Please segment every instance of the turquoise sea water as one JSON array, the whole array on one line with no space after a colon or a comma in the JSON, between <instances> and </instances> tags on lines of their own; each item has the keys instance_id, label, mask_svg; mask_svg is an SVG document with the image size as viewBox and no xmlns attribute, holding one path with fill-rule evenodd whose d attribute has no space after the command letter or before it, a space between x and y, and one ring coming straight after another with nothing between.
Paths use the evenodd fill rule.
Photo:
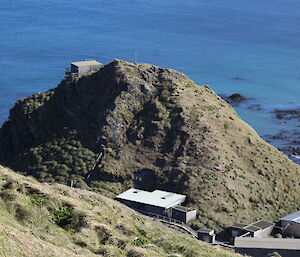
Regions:
<instances>
[{"instance_id":1,"label":"turquoise sea water","mask_svg":"<svg viewBox=\"0 0 300 257\"><path fill-rule=\"evenodd\" d=\"M7 1L0 0L0 121L0 125L8 116L8 111L17 99L39 91L43 91L56 86L63 76L64 70L69 62L89 58L105 63L117 58L131 61L144 62L175 69L185 73L199 84L209 84L218 94L229 94L238 92L252 98L253 103L262 105L262 110L249 110L247 103L235 108L241 117L255 128L260 135L275 134L282 129L300 131L296 121L289 121L284 125L269 112L276 108L293 108L300 105L300 0L191 0L187 1L179 0L75 0L71 1L61 0L42 1L28 0ZM233 80L237 76L244 80Z\"/></svg>"}]
</instances>

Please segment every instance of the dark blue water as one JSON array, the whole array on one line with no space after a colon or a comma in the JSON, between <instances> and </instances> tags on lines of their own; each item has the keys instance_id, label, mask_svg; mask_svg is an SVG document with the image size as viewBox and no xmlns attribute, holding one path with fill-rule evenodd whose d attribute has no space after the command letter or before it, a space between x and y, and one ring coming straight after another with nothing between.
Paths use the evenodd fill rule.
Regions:
<instances>
[{"instance_id":1,"label":"dark blue water","mask_svg":"<svg viewBox=\"0 0 300 257\"><path fill-rule=\"evenodd\" d=\"M117 58L129 61L145 62L182 71L200 84L209 84L217 93L228 94L238 92L254 99L253 102L263 105L260 111L247 109L247 103L236 108L241 117L248 122L261 134L275 134L282 129L299 130L296 120L283 124L269 113L275 108L293 108L300 105L300 0L188 0L147 0L75 0L71 1L59 0L44 1L28 0L7 1L0 0L0 122L1 124L8 116L8 110L18 98L27 96L33 93L55 87L61 79L69 62L89 58L105 63ZM236 77L244 78L244 80L231 80Z\"/></svg>"}]
</instances>

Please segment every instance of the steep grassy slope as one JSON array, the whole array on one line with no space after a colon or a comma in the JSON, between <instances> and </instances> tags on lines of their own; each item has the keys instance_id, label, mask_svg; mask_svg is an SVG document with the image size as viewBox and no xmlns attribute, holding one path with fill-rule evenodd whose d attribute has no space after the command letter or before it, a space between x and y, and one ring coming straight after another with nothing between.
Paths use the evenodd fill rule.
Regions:
<instances>
[{"instance_id":1,"label":"steep grassy slope","mask_svg":"<svg viewBox=\"0 0 300 257\"><path fill-rule=\"evenodd\" d=\"M131 212L119 203L98 194L57 184L53 185L40 184L33 179L19 175L0 166L0 256L60 256L136 256L202 256L212 257L239 256L221 249L212 247L198 240L164 230L149 220Z\"/></svg>"},{"instance_id":2,"label":"steep grassy slope","mask_svg":"<svg viewBox=\"0 0 300 257\"><path fill-rule=\"evenodd\" d=\"M89 182L92 187L109 196L113 196L132 185L146 190L163 189L188 194L188 204L198 209L199 215L194 225L215 228L223 227L235 221L251 222L261 218L272 220L300 208L299 166L292 162L283 154L262 140L251 127L242 121L231 107L218 96L207 86L199 86L179 72L144 64L134 64L117 60L105 66L97 72L72 83L65 80L55 89L19 100L11 111L10 119L0 131L0 158L2 163L15 169L36 177L42 181L67 183L74 181L77 186L85 187L84 179L93 165L98 154L104 149L105 153L104 158L97 164Z\"/></svg>"}]
</instances>

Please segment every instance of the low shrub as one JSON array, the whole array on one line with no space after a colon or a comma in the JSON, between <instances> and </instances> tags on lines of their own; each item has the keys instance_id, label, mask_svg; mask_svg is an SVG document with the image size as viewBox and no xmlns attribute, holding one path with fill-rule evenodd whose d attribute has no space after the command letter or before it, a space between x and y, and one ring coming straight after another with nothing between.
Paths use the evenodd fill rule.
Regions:
<instances>
[{"instance_id":1,"label":"low shrub","mask_svg":"<svg viewBox=\"0 0 300 257\"><path fill-rule=\"evenodd\" d=\"M84 216L77 212L70 206L62 206L58 208L50 210L51 215L52 213L52 218L55 223L59 226L66 230L69 234L73 234L78 231L80 227L86 226Z\"/></svg>"},{"instance_id":2,"label":"low shrub","mask_svg":"<svg viewBox=\"0 0 300 257\"><path fill-rule=\"evenodd\" d=\"M47 199L42 195L38 194L32 194L31 196L30 194L30 199L33 204L39 206L41 206L45 204Z\"/></svg>"},{"instance_id":3,"label":"low shrub","mask_svg":"<svg viewBox=\"0 0 300 257\"><path fill-rule=\"evenodd\" d=\"M64 228L72 223L73 217L74 216L73 212L70 208L66 207L62 207L60 208L55 210L54 209L52 213L53 215L53 221L59 226Z\"/></svg>"},{"instance_id":4,"label":"low shrub","mask_svg":"<svg viewBox=\"0 0 300 257\"><path fill-rule=\"evenodd\" d=\"M140 235L140 236L135 239L134 238L133 245L138 246L142 246L146 244L149 244L150 243L148 239L145 237Z\"/></svg>"}]
</instances>

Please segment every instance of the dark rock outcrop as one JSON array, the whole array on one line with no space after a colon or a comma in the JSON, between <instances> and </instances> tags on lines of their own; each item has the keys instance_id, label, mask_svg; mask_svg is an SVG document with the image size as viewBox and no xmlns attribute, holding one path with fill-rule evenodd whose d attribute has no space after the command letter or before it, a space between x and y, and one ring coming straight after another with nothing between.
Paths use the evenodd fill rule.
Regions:
<instances>
[{"instance_id":1,"label":"dark rock outcrop","mask_svg":"<svg viewBox=\"0 0 300 257\"><path fill-rule=\"evenodd\" d=\"M300 108L296 108L294 109L275 109L273 112L276 116L277 119L284 120L298 119L300 122Z\"/></svg>"},{"instance_id":2,"label":"dark rock outcrop","mask_svg":"<svg viewBox=\"0 0 300 257\"><path fill-rule=\"evenodd\" d=\"M233 76L232 80L241 81L245 80L246 79L238 76L234 77Z\"/></svg>"},{"instance_id":3,"label":"dark rock outcrop","mask_svg":"<svg viewBox=\"0 0 300 257\"><path fill-rule=\"evenodd\" d=\"M230 94L229 99L232 101L237 102L241 102L247 100L247 98L238 93L235 93L231 95Z\"/></svg>"},{"instance_id":4,"label":"dark rock outcrop","mask_svg":"<svg viewBox=\"0 0 300 257\"><path fill-rule=\"evenodd\" d=\"M242 95L238 93L235 93L229 96L227 95L221 95L222 98L228 103L233 106L236 106L243 102L248 101L246 100L250 100L249 99Z\"/></svg>"}]
</instances>

